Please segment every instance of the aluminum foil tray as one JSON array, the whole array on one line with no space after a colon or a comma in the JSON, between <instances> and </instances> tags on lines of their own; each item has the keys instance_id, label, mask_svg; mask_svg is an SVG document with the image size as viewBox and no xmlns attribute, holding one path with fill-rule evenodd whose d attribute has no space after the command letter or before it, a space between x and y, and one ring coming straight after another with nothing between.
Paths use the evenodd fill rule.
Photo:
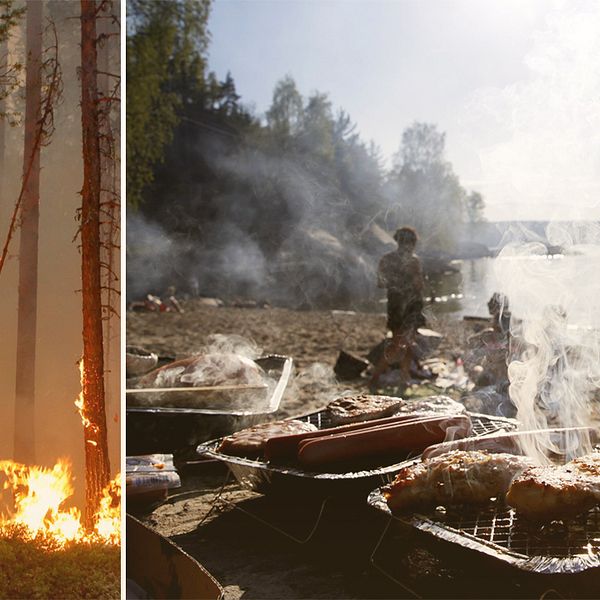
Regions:
<instances>
[{"instance_id":1,"label":"aluminum foil tray","mask_svg":"<svg viewBox=\"0 0 600 600\"><path fill-rule=\"evenodd\" d=\"M528 522L517 515L515 511L499 499L483 507L464 506L456 507L446 507L444 512L433 509L424 513L401 515L393 515L380 489L375 489L368 497L368 504L393 518L399 525L411 527L436 538L491 557L524 571L535 573L553 575L573 574L600 567L600 508L596 507L579 517L568 522L555 522L542 526ZM405 461L401 466L408 466L418 461Z\"/></svg>"},{"instance_id":2,"label":"aluminum foil tray","mask_svg":"<svg viewBox=\"0 0 600 600\"><path fill-rule=\"evenodd\" d=\"M293 467L271 464L264 460L232 456L220 453L217 449L222 439L217 439L198 445L197 452L202 456L219 460L225 463L241 485L248 489L260 493L293 493L329 495L344 493L350 491L354 493L361 491L367 494L375 487L390 483L396 473L405 462L383 465L379 467L349 472L312 472ZM503 429L511 430L516 428L517 422L511 419L480 414L470 414L474 435L479 436ZM329 420L328 411L323 410L294 418L312 423L319 429L325 429L332 426Z\"/></svg>"},{"instance_id":3,"label":"aluminum foil tray","mask_svg":"<svg viewBox=\"0 0 600 600\"><path fill-rule=\"evenodd\" d=\"M223 436L237 430L257 424L265 420L278 409L292 370L293 360L288 356L270 355L255 360L276 383L269 396L267 403L244 410L235 405L228 409L221 407L189 408L176 408L155 406L143 407L126 406L126 443L128 456L155 453L176 453L192 449L192 453L198 443L219 436Z\"/></svg>"}]
</instances>

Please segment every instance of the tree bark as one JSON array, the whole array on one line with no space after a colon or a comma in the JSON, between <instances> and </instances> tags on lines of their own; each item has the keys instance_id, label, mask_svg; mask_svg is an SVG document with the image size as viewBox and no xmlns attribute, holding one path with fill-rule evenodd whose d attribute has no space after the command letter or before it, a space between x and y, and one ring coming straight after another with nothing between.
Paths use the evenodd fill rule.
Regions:
<instances>
[{"instance_id":1,"label":"tree bark","mask_svg":"<svg viewBox=\"0 0 600 600\"><path fill-rule=\"evenodd\" d=\"M40 153L36 140L41 113L42 23L43 11L43 1L28 0L26 26L26 91L24 157L23 175L26 180L22 204L20 236L16 376L16 390L14 448L15 461L31 464L35 461L35 380L37 317L38 243L39 209ZM29 177L25 177L30 166Z\"/></svg>"},{"instance_id":2,"label":"tree bark","mask_svg":"<svg viewBox=\"0 0 600 600\"><path fill-rule=\"evenodd\" d=\"M5 119L0 116L0 173L5 173L5 152L6 130L6 124ZM8 68L8 37L0 41L0 79ZM6 111L6 101L3 96L5 91L4 86L0 82L0 115ZM4 200L3 196L4 192L4 177L0 177L0 204Z\"/></svg>"},{"instance_id":3,"label":"tree bark","mask_svg":"<svg viewBox=\"0 0 600 600\"><path fill-rule=\"evenodd\" d=\"M105 10L103 17L98 23L98 39L104 38L98 45L98 64L100 73L97 78L99 96L104 104L101 110L99 126L102 134L102 140L100 144L101 158L101 186L104 191L101 196L105 226L101 227L101 260L106 266L103 279L103 296L105 306L103 324L104 336L105 386L105 405L111 410L110 382L111 350L113 343L113 324L118 308L118 297L115 291L116 281L115 274L117 247L114 240L118 235L117 184L115 140L111 120L113 103L110 98L111 93L110 60L111 42L113 37L118 34L109 16L113 14ZM117 333L119 328L117 323Z\"/></svg>"},{"instance_id":4,"label":"tree bark","mask_svg":"<svg viewBox=\"0 0 600 600\"><path fill-rule=\"evenodd\" d=\"M83 398L84 436L86 463L86 524L90 529L93 524L93 517L98 508L103 488L109 483L110 475L105 408L100 255L100 214L101 170L98 112L96 15L97 6L95 0L81 0L81 83L82 145L84 172L81 219L82 277L83 340Z\"/></svg>"}]
</instances>

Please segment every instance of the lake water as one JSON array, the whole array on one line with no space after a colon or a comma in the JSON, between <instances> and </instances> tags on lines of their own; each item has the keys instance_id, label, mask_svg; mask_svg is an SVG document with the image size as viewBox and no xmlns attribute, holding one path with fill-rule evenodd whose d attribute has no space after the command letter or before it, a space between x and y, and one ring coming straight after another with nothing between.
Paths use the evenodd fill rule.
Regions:
<instances>
[{"instance_id":1,"label":"lake water","mask_svg":"<svg viewBox=\"0 0 600 600\"><path fill-rule=\"evenodd\" d=\"M429 278L426 287L429 309L436 315L446 315L458 318L468 315L485 317L489 316L487 302L495 291L506 293L510 297L514 315L518 313L519 304L527 303L542 306L549 304L561 305L568 309L570 323L597 328L600 324L600 261L595 252L584 255L524 256L501 258L484 258L472 260L456 261L452 264L460 270L455 273L447 273Z\"/></svg>"},{"instance_id":2,"label":"lake water","mask_svg":"<svg viewBox=\"0 0 600 600\"><path fill-rule=\"evenodd\" d=\"M468 315L485 317L489 316L487 302L493 293L492 274L493 258L482 258L473 260L455 261L452 265L460 270L429 277L426 283L425 293L430 310L437 315L446 315L458 318Z\"/></svg>"}]
</instances>

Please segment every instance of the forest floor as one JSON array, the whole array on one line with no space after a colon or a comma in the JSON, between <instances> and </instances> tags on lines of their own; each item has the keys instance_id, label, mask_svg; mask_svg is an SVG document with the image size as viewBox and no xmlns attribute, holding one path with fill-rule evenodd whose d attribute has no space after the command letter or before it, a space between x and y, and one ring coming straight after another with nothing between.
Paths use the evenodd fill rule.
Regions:
<instances>
[{"instance_id":1,"label":"forest floor","mask_svg":"<svg viewBox=\"0 0 600 600\"><path fill-rule=\"evenodd\" d=\"M320 509L320 502L310 497L298 497L292 502L248 492L229 482L225 487L223 495L211 511L227 473L218 463L181 470L182 487L173 491L168 500L155 508L137 511L136 515L157 531L171 539L205 566L223 584L226 600L253 598L374 598L411 597L410 592L393 585L370 564L370 555L386 525L386 519L366 505L365 498L335 498L327 504L314 537L302 545L234 507L242 508L298 538L306 537ZM294 358L294 372L275 418L282 418L318 410L345 391L367 391L367 378L338 384L332 372L341 349L363 357L383 339L386 330L384 314L368 314L343 311L294 311L276 308L241 308L207 307L197 300L183 302L184 313L127 312L127 344L140 346L166 356L181 357L206 347L214 335L243 336L266 354L284 354ZM404 535L401 539L386 540L380 549L386 559L386 544L397 559L396 566L404 583L429 597L473 597L489 588L490 572L483 570L475 576L469 564L448 567L448 561L440 563L438 553ZM435 353L452 371L456 358L464 354L467 338L483 325L477 322L437 319L427 325L444 336ZM514 585L510 577L504 579L507 587L497 592L511 597L525 592L522 582ZM429 384L411 387L405 395L429 395L441 392ZM458 399L462 391L450 388L446 392ZM535 587L533 593L538 595L545 590Z\"/></svg>"},{"instance_id":2,"label":"forest floor","mask_svg":"<svg viewBox=\"0 0 600 600\"><path fill-rule=\"evenodd\" d=\"M79 600L84 599L117 599L121 597L120 573L121 569L121 547L81 543L69 545L65 548L55 548L53 540L45 542L43 538L30 540L23 537L17 532L4 532L0 538L0 598L20 599L43 598L48 599L55 598Z\"/></svg>"}]
</instances>

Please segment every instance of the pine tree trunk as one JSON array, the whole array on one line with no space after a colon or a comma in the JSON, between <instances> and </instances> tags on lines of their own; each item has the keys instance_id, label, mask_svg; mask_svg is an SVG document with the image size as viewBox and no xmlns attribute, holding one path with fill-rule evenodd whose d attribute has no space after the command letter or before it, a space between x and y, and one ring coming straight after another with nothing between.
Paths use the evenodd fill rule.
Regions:
<instances>
[{"instance_id":1,"label":"pine tree trunk","mask_svg":"<svg viewBox=\"0 0 600 600\"><path fill-rule=\"evenodd\" d=\"M0 116L0 173L5 173L5 154L6 132L6 124L5 119ZM8 67L8 37L0 41L0 77L7 71ZM5 92L4 87L0 82L0 115L6 111L6 101L3 96ZM4 177L0 177L0 203L3 203L4 187Z\"/></svg>"},{"instance_id":2,"label":"pine tree trunk","mask_svg":"<svg viewBox=\"0 0 600 600\"><path fill-rule=\"evenodd\" d=\"M101 170L98 116L96 25L96 2L92 0L81 0L81 76L82 98L81 104L84 177L82 192L81 231L82 263L83 335L84 360L83 371L83 387L84 415L88 421L84 423L84 435L86 462L86 525L91 528L94 514L98 509L102 490L109 482L110 476L105 409L100 257L100 196Z\"/></svg>"},{"instance_id":3,"label":"pine tree trunk","mask_svg":"<svg viewBox=\"0 0 600 600\"><path fill-rule=\"evenodd\" d=\"M115 141L111 125L111 105L109 98L111 91L110 66L111 32L114 27L109 19L107 13L98 23L98 31L99 37L104 36L103 42L98 45L98 64L100 73L97 78L99 96L104 101L100 126L104 142L100 144L101 156L101 186L104 191L101 195L101 200L104 204L104 217L105 225L101 229L101 261L108 266L102 279L104 289L103 293L104 303L107 307L117 310L114 288L115 284L112 273L115 272L116 256L115 238L117 234L116 230L118 226L115 195L116 189ZM114 313L107 308L104 317L103 325L104 341L105 379L105 405L111 410L110 380L111 348L113 344L113 321Z\"/></svg>"},{"instance_id":4,"label":"pine tree trunk","mask_svg":"<svg viewBox=\"0 0 600 600\"><path fill-rule=\"evenodd\" d=\"M34 422L36 343L38 254L40 155L36 142L41 114L41 81L43 1L27 0L26 38L26 92L24 158L23 177L29 171L22 203L20 236L17 340L16 373L16 390L14 452L15 460L26 463L35 463L35 426Z\"/></svg>"}]
</instances>

